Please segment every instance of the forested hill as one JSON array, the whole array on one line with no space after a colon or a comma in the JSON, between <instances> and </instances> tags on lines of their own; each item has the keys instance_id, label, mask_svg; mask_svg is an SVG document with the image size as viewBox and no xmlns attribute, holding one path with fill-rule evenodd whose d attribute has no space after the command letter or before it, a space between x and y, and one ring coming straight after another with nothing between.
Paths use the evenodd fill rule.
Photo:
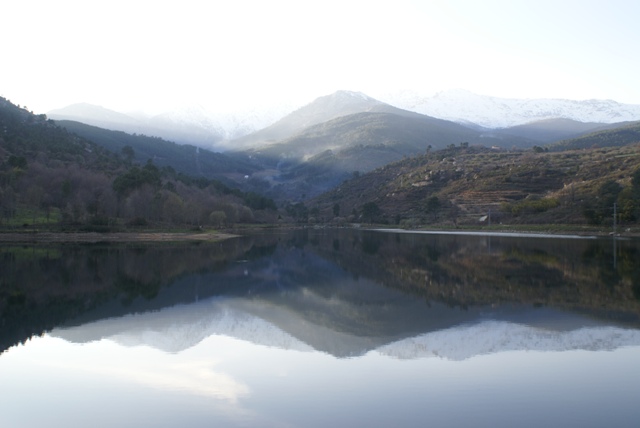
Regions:
<instances>
[{"instance_id":1,"label":"forested hill","mask_svg":"<svg viewBox=\"0 0 640 428\"><path fill-rule=\"evenodd\" d=\"M70 133L42 115L35 115L13 104L4 98L0 98L0 227L7 228L53 227L76 228L91 230L114 230L122 227L183 225L198 226L221 226L236 222L272 221L276 215L274 202L254 193L246 193L215 180L191 176L178 172L172 167L159 167L152 160L140 165L124 154L112 152L84 138Z\"/></svg>"},{"instance_id":2,"label":"forested hill","mask_svg":"<svg viewBox=\"0 0 640 428\"><path fill-rule=\"evenodd\" d=\"M186 174L208 178L223 179L231 179L250 174L257 169L247 163L220 153L216 153L190 145L182 145L156 137L141 135L133 135L118 131L113 131L73 121L61 120L55 123L71 132L83 137L115 153L129 154L136 162L143 163L150 159L159 167L170 166L178 172Z\"/></svg>"},{"instance_id":3,"label":"forested hill","mask_svg":"<svg viewBox=\"0 0 640 428\"><path fill-rule=\"evenodd\" d=\"M480 147L459 146L406 159L377 169L369 173L355 177L304 205L300 204L290 211L300 218L336 223L353 222L398 224L410 227L433 224L456 226L463 225L482 226L490 222L508 224L572 224L613 225L613 203L617 205L618 225L638 227L640 219L640 143L620 147L554 152L546 152L542 149L523 151L494 150Z\"/></svg>"}]
</instances>

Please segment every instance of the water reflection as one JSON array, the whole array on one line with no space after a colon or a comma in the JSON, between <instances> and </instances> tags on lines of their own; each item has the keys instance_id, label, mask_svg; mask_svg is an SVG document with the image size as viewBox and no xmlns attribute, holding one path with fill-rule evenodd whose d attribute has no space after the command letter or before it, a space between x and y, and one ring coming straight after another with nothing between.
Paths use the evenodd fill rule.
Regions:
<instances>
[{"instance_id":1,"label":"water reflection","mask_svg":"<svg viewBox=\"0 0 640 428\"><path fill-rule=\"evenodd\" d=\"M358 231L302 230L256 235L214 244L113 245L0 247L0 301L2 317L0 371L1 419L11 426L41 426L54 419L68 426L309 426L424 426L426 421L437 426L635 426L640 380L637 364L640 353L640 242L632 240L590 239L528 239L499 236L426 235ZM36 405L44 412L20 411Z\"/></svg>"},{"instance_id":2,"label":"water reflection","mask_svg":"<svg viewBox=\"0 0 640 428\"><path fill-rule=\"evenodd\" d=\"M158 341L172 336L164 329L152 326L170 322L172 326L208 326L195 333L190 346L211 334L229 334L246 339L246 332L232 332L225 325L243 326L259 319L309 347L338 356L360 355L384 345L410 337L490 320L558 331L610 325L636 327L640 325L640 267L637 241L619 241L614 248L609 239L523 239L500 236L425 235L356 231L304 230L287 233L256 235L212 245L205 244L56 247L10 247L2 249L2 315L4 348L61 324L77 328L58 328L82 342L78 335L90 335L93 341L107 335L117 337L143 323L149 331L159 328ZM169 343L156 347L174 352L185 348ZM92 322L107 320L94 329ZM186 339L184 332L175 335Z\"/></svg>"}]
</instances>

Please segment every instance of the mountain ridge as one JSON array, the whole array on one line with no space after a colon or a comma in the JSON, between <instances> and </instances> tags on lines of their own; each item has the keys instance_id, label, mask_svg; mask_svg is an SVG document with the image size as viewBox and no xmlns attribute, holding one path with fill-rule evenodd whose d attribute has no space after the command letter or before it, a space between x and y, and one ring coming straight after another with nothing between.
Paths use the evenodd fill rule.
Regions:
<instances>
[{"instance_id":1,"label":"mountain ridge","mask_svg":"<svg viewBox=\"0 0 640 428\"><path fill-rule=\"evenodd\" d=\"M302 195L309 197L315 196L329 189L355 173L364 173L406 157L421 154L426 151L442 149L449 145L455 145L463 141L475 143L500 143L501 139L488 137L483 138L474 130L452 122L400 110L400 114L395 113L397 109L391 107L392 112L370 111L341 116L306 128L291 137L272 144L237 154L244 160L250 160L264 170L255 176L265 182L271 189L265 192L273 198L296 200ZM381 104L380 110L386 110L385 104Z\"/></svg>"},{"instance_id":2,"label":"mountain ridge","mask_svg":"<svg viewBox=\"0 0 640 428\"><path fill-rule=\"evenodd\" d=\"M599 129L592 132L569 139L559 141L549 146L550 149L557 151L564 150L581 149L599 147L619 147L632 144L636 142L640 141L640 121L623 123L622 126L611 128Z\"/></svg>"},{"instance_id":3,"label":"mountain ridge","mask_svg":"<svg viewBox=\"0 0 640 428\"><path fill-rule=\"evenodd\" d=\"M242 176L254 172L253 168L246 163L239 162L222 153L214 152L188 144L179 144L156 137L129 134L122 131L114 131L74 121L62 120L55 120L56 124L109 150L114 153L121 154L123 147L133 148L134 160L143 165L149 158L159 167L169 166L181 173L197 177L204 177L210 179L220 179L238 181Z\"/></svg>"},{"instance_id":4,"label":"mountain ridge","mask_svg":"<svg viewBox=\"0 0 640 428\"><path fill-rule=\"evenodd\" d=\"M513 99L478 95L462 90L440 92L432 96L425 96L416 91L408 91L380 96L375 98L360 92L341 90L315 99L306 104L296 106L282 102L228 111L207 109L199 105L185 106L152 115L121 112L81 103L53 110L47 113L52 119L77 121L113 130L157 136L180 143L192 144L215 150L230 150L245 149L258 143L273 142L290 136L306 127L344 115L366 111L380 111L393 112L392 108L456 122L472 128L502 129L548 119L567 119L587 123L610 123L640 120L640 105L624 104L609 100ZM309 111L309 105L322 104L327 111L323 117ZM294 115L300 123L294 128L281 121L288 115ZM337 105L338 100L343 103L342 107Z\"/></svg>"},{"instance_id":5,"label":"mountain ridge","mask_svg":"<svg viewBox=\"0 0 640 428\"><path fill-rule=\"evenodd\" d=\"M371 112L388 112L400 114L411 114L411 112L401 110L359 92L342 90L320 97L290 113L271 125L265 128L235 140L234 145L238 148L247 148L277 142L289 138L298 133L303 132L306 128L356 113Z\"/></svg>"},{"instance_id":6,"label":"mountain ridge","mask_svg":"<svg viewBox=\"0 0 640 428\"><path fill-rule=\"evenodd\" d=\"M583 135L602 130L610 129L622 126L627 122L609 124L594 122L582 122L571 119L563 118L549 118L493 131L498 135L511 136L517 136L537 141L543 143L550 143L562 140L579 137Z\"/></svg>"},{"instance_id":7,"label":"mountain ridge","mask_svg":"<svg viewBox=\"0 0 640 428\"><path fill-rule=\"evenodd\" d=\"M279 200L297 200L301 197L314 197L345 180L355 173L364 173L407 157L419 155L430 151L453 147L483 146L498 149L528 149L540 144L548 144L558 140L579 136L593 131L615 127L620 124L581 123L571 119L550 119L500 130L490 130L474 127L397 108L362 94L345 91L340 91L328 96L322 97L280 120L276 125L246 137L254 142L263 141L252 149L236 154L264 169L254 176L264 184L260 190ZM280 140L266 141L265 132L273 130ZM359 111L346 115L339 115L350 111Z\"/></svg>"},{"instance_id":8,"label":"mountain ridge","mask_svg":"<svg viewBox=\"0 0 640 428\"><path fill-rule=\"evenodd\" d=\"M491 129L505 128L540 120L559 118L571 119L581 122L611 123L640 120L640 105L624 104L611 100L574 100L545 98L527 99L504 98L480 95L460 89L439 92L431 96L426 96L414 91L404 91L388 94L379 98L383 101L395 106L431 116L454 121L469 122Z\"/></svg>"}]
</instances>

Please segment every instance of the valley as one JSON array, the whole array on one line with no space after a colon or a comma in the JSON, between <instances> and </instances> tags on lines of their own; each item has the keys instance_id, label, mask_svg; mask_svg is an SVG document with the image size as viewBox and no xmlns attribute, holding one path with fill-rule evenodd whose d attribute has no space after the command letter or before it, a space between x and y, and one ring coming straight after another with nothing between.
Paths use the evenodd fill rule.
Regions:
<instances>
[{"instance_id":1,"label":"valley","mask_svg":"<svg viewBox=\"0 0 640 428\"><path fill-rule=\"evenodd\" d=\"M282 224L331 224L374 223L410 227L485 227L489 224L560 224L597 226L612 223L614 202L619 207L616 220L630 230L640 220L640 122L610 120L632 118L636 107L610 104L609 113L603 113L603 103L585 102L582 112L566 113L574 103L543 99L534 110L532 101L519 103L529 108L533 121L502 128L489 128L462 120L452 121L417 113L426 103L407 103L414 111L402 109L357 92L340 91L317 99L264 127L227 141L225 151L209 151L197 137L183 145L157 136L106 129L95 124L113 127L126 119L114 112L92 109L92 119L82 123L82 109L75 109L74 120L52 120L43 115L35 115L4 100L2 104L3 133L0 157L3 203L2 226L39 225L111 230L128 227L229 227L243 223ZM581 122L575 118L598 117L602 122ZM512 103L503 103L503 107L512 105L514 118L521 114ZM482 107L496 99L475 100ZM553 111L564 116L554 118L546 117ZM471 103L461 108L469 114Z\"/></svg>"}]
</instances>

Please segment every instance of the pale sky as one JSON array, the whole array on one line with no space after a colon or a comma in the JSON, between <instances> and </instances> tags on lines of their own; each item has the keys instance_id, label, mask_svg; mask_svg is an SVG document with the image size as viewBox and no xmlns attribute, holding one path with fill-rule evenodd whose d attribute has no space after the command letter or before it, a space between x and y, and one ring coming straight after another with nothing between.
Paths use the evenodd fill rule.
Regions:
<instances>
[{"instance_id":1,"label":"pale sky","mask_svg":"<svg viewBox=\"0 0 640 428\"><path fill-rule=\"evenodd\" d=\"M232 0L226 1L168 0L55 0L0 0L0 95L39 114L77 102L86 102L121 111L141 110L155 113L176 106L198 104L219 111L289 102L301 105L340 89L360 91L374 97L402 89L418 90L427 96L446 89L465 89L479 94L511 98L613 99L622 103L640 104L640 25L640 1L630 0L560 0L336 1Z\"/></svg>"}]
</instances>

